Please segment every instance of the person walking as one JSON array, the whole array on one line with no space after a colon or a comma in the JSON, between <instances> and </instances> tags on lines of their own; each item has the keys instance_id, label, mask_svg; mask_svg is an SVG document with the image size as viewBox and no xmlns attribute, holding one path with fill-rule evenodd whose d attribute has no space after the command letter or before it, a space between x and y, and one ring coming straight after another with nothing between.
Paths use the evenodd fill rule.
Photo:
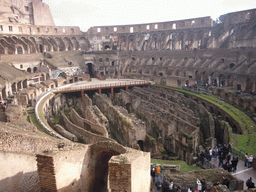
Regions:
<instances>
[{"instance_id":1,"label":"person walking","mask_svg":"<svg viewBox=\"0 0 256 192\"><path fill-rule=\"evenodd\" d=\"M245 160L244 158L245 162L244 166L246 166L247 168L248 164L248 153L245 154Z\"/></svg>"},{"instance_id":2,"label":"person walking","mask_svg":"<svg viewBox=\"0 0 256 192\"><path fill-rule=\"evenodd\" d=\"M248 159L248 168L251 168L253 164L253 155L251 155Z\"/></svg>"},{"instance_id":3,"label":"person walking","mask_svg":"<svg viewBox=\"0 0 256 192\"><path fill-rule=\"evenodd\" d=\"M155 171L156 177L156 182L160 180L160 177L161 169L159 165L156 165L156 173Z\"/></svg>"},{"instance_id":4,"label":"person walking","mask_svg":"<svg viewBox=\"0 0 256 192\"><path fill-rule=\"evenodd\" d=\"M157 189L157 192L161 192L162 186L162 184L160 180L158 181L156 181L155 185Z\"/></svg>"},{"instance_id":5,"label":"person walking","mask_svg":"<svg viewBox=\"0 0 256 192\"><path fill-rule=\"evenodd\" d=\"M169 185L170 185L168 181L166 179L162 185L162 192L168 192L169 190Z\"/></svg>"}]
</instances>

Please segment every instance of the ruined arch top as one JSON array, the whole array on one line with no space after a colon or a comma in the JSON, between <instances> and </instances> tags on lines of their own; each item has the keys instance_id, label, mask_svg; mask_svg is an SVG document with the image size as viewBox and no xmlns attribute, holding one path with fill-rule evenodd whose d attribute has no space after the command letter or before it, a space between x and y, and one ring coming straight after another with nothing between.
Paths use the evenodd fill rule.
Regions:
<instances>
[{"instance_id":1,"label":"ruined arch top","mask_svg":"<svg viewBox=\"0 0 256 192\"><path fill-rule=\"evenodd\" d=\"M111 142L99 142L95 144L90 145L92 146L91 147L92 152L107 151L113 151L111 152L118 154L116 155L120 154L123 154L127 152L126 148L123 146L117 143Z\"/></svg>"}]
</instances>

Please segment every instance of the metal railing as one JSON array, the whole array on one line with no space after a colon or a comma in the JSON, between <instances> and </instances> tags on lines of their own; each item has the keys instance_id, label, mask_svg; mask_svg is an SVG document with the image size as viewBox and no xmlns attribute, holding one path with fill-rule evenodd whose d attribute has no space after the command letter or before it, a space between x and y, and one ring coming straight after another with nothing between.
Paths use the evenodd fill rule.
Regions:
<instances>
[{"instance_id":1,"label":"metal railing","mask_svg":"<svg viewBox=\"0 0 256 192\"><path fill-rule=\"evenodd\" d=\"M239 159L244 161L245 153L236 149L232 147L232 155L238 157Z\"/></svg>"}]
</instances>

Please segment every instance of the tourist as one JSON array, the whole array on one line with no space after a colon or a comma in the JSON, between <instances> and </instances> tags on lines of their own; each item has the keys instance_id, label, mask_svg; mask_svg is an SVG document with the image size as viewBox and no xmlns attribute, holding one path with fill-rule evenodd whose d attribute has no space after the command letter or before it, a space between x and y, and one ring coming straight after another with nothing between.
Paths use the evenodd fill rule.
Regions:
<instances>
[{"instance_id":1,"label":"tourist","mask_svg":"<svg viewBox=\"0 0 256 192\"><path fill-rule=\"evenodd\" d=\"M253 164L253 155L251 155L248 159L248 168L251 168Z\"/></svg>"},{"instance_id":2,"label":"tourist","mask_svg":"<svg viewBox=\"0 0 256 192\"><path fill-rule=\"evenodd\" d=\"M219 162L218 167L222 166L221 167L223 166L223 160L225 159L223 155L223 154L222 152L219 156Z\"/></svg>"},{"instance_id":3,"label":"tourist","mask_svg":"<svg viewBox=\"0 0 256 192\"><path fill-rule=\"evenodd\" d=\"M160 181L161 177L160 175L161 171L160 166L158 165L156 165L156 181Z\"/></svg>"},{"instance_id":4,"label":"tourist","mask_svg":"<svg viewBox=\"0 0 256 192\"><path fill-rule=\"evenodd\" d=\"M231 152L228 152L227 157L227 161L229 164L229 162L231 158Z\"/></svg>"},{"instance_id":5,"label":"tourist","mask_svg":"<svg viewBox=\"0 0 256 192\"><path fill-rule=\"evenodd\" d=\"M245 156L245 165L243 165L247 167L248 165L248 153L246 153Z\"/></svg>"},{"instance_id":6,"label":"tourist","mask_svg":"<svg viewBox=\"0 0 256 192\"><path fill-rule=\"evenodd\" d=\"M155 176L156 172L154 167L152 167L151 170L151 174L153 181L154 183L155 181Z\"/></svg>"},{"instance_id":7,"label":"tourist","mask_svg":"<svg viewBox=\"0 0 256 192\"><path fill-rule=\"evenodd\" d=\"M207 189L207 185L205 179L204 178L200 181L202 185L202 188L201 192L203 192Z\"/></svg>"},{"instance_id":8,"label":"tourist","mask_svg":"<svg viewBox=\"0 0 256 192\"><path fill-rule=\"evenodd\" d=\"M246 182L246 187L247 185L248 189L255 188L255 185L252 181L252 177L250 177Z\"/></svg>"},{"instance_id":9,"label":"tourist","mask_svg":"<svg viewBox=\"0 0 256 192\"><path fill-rule=\"evenodd\" d=\"M238 157L233 157L232 161L231 159L232 171L235 172L236 171L238 162Z\"/></svg>"},{"instance_id":10,"label":"tourist","mask_svg":"<svg viewBox=\"0 0 256 192\"><path fill-rule=\"evenodd\" d=\"M162 187L162 192L168 192L169 190L169 185L170 185L168 181L166 179L162 185L163 189Z\"/></svg>"},{"instance_id":11,"label":"tourist","mask_svg":"<svg viewBox=\"0 0 256 192\"><path fill-rule=\"evenodd\" d=\"M162 187L162 183L160 181L156 181L155 185L157 189L157 192L161 192Z\"/></svg>"}]
</instances>

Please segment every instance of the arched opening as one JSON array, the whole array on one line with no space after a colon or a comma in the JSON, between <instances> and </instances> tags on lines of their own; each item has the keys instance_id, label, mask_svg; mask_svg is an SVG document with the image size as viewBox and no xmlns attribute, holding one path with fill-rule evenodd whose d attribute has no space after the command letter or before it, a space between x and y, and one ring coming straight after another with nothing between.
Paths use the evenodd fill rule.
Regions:
<instances>
[{"instance_id":1,"label":"arched opening","mask_svg":"<svg viewBox=\"0 0 256 192\"><path fill-rule=\"evenodd\" d=\"M20 47L17 47L17 54L23 54L23 52L22 47L18 46Z\"/></svg>"},{"instance_id":2,"label":"arched opening","mask_svg":"<svg viewBox=\"0 0 256 192\"><path fill-rule=\"evenodd\" d=\"M27 72L31 73L31 68L27 68Z\"/></svg>"},{"instance_id":3,"label":"arched opening","mask_svg":"<svg viewBox=\"0 0 256 192\"><path fill-rule=\"evenodd\" d=\"M143 140L138 140L137 142L140 147L140 150L143 151L144 150L143 145Z\"/></svg>"},{"instance_id":4,"label":"arched opening","mask_svg":"<svg viewBox=\"0 0 256 192\"><path fill-rule=\"evenodd\" d=\"M106 50L110 50L110 46L109 45L105 45L104 49Z\"/></svg>"},{"instance_id":5,"label":"arched opening","mask_svg":"<svg viewBox=\"0 0 256 192\"><path fill-rule=\"evenodd\" d=\"M113 167L108 168L108 162L112 156L119 155L126 152L125 148L117 144L110 143L106 142L101 142L92 146L90 150L91 159L95 160L89 164L91 165L87 167L86 166L86 170L83 170L90 174L91 178L90 177L91 182L87 183L89 184L88 189L87 191L104 192L105 192L107 188L108 174L110 171L109 177L110 177L114 174L120 173L118 174L122 175L123 173L122 171L113 169Z\"/></svg>"},{"instance_id":6,"label":"arched opening","mask_svg":"<svg viewBox=\"0 0 256 192\"><path fill-rule=\"evenodd\" d=\"M42 53L44 52L44 47L41 43L39 46L39 50L41 54Z\"/></svg>"},{"instance_id":7,"label":"arched opening","mask_svg":"<svg viewBox=\"0 0 256 192\"><path fill-rule=\"evenodd\" d=\"M95 76L94 77L93 64L91 63L87 63L88 71L89 74L91 78L94 78Z\"/></svg>"},{"instance_id":8,"label":"arched opening","mask_svg":"<svg viewBox=\"0 0 256 192\"><path fill-rule=\"evenodd\" d=\"M38 72L38 68L36 67L34 67L33 70L34 73Z\"/></svg>"}]
</instances>

